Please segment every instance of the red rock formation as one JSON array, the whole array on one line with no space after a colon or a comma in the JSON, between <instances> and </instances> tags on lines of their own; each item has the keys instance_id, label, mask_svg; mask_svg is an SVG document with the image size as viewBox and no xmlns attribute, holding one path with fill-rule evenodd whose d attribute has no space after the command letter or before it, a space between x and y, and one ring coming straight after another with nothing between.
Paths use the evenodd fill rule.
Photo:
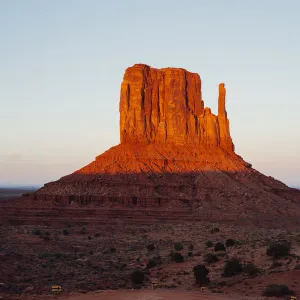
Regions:
<instances>
[{"instance_id":1,"label":"red rock formation","mask_svg":"<svg viewBox=\"0 0 300 300\"><path fill-rule=\"evenodd\" d=\"M121 143L132 143L141 142L160 144L165 144L205 146L220 146L229 151L233 151L233 146L229 130L229 122L227 119L225 107L225 92L224 85L221 84L219 100L219 113L217 117L211 113L209 108L204 109L204 103L202 99L200 75L182 69L174 68L155 69L146 65L138 64L127 69L121 86L120 117L120 135Z\"/></svg>"},{"instance_id":2,"label":"red rock formation","mask_svg":"<svg viewBox=\"0 0 300 300\"><path fill-rule=\"evenodd\" d=\"M230 128L229 121L227 118L227 114L225 106L226 91L224 83L220 83L219 86L218 110L218 121L219 127L220 143L221 147L223 147L228 150L234 150L234 146L230 135Z\"/></svg>"},{"instance_id":3,"label":"red rock formation","mask_svg":"<svg viewBox=\"0 0 300 300\"><path fill-rule=\"evenodd\" d=\"M66 214L72 214L72 206L92 206L95 211L89 209L87 219L93 214L95 219L109 217L114 218L120 215L147 220L159 217L164 219L193 218L212 220L237 219L236 218L262 220L270 217L278 219L281 215L289 215L291 221L300 217L299 203L300 192L289 188L281 182L261 174L255 170L239 156L234 153L225 104L226 92L223 82L219 86L218 115L213 115L210 108L204 108L201 92L201 81L199 75L178 68L154 69L146 65L137 64L126 70L121 87L120 114L120 131L121 143L98 156L96 160L79 170L54 182L49 183L26 199L36 203L30 207L36 207L37 203L42 205L43 214L54 219L58 212L48 212L48 205L59 205L66 210L59 213L62 220ZM8 215L5 207L0 216ZM14 213L11 207L10 214Z\"/></svg>"}]
</instances>

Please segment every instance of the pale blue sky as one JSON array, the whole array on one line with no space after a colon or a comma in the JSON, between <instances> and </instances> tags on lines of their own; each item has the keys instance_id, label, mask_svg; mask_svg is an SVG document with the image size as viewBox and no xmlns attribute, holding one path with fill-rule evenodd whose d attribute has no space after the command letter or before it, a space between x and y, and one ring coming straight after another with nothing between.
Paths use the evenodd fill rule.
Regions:
<instances>
[{"instance_id":1,"label":"pale blue sky","mask_svg":"<svg viewBox=\"0 0 300 300\"><path fill-rule=\"evenodd\" d=\"M294 0L148 0L121 0L117 1L87 0L0 0L0 184L40 184L57 179L85 165L111 146L119 143L119 114L118 110L120 86L125 68L136 63L145 63L154 67L181 67L201 75L204 102L216 113L218 82L225 82L227 89L227 110L231 125L231 133L238 153L260 171L281 180L290 185L300 186L300 17L300 0Z\"/></svg>"}]
</instances>

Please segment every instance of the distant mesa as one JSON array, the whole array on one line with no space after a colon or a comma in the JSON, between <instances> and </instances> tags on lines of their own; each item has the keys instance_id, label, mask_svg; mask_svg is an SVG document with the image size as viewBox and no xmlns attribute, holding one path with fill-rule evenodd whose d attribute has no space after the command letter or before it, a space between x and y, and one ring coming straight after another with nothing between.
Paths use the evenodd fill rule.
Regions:
<instances>
[{"instance_id":1,"label":"distant mesa","mask_svg":"<svg viewBox=\"0 0 300 300\"><path fill-rule=\"evenodd\" d=\"M137 64L126 69L121 86L120 107L120 144L109 149L83 168L54 182L50 182L26 199L36 206L45 203L60 207L78 207L97 208L94 216L95 220L114 218L128 218L137 220L170 219L233 220L238 219L263 221L272 218L278 220L279 217L288 216L290 221L299 218L300 212L299 207L300 195L299 190L289 188L284 184L255 170L238 155L234 151L226 109L226 89L224 83L220 83L218 89L218 112L215 116L209 108L205 108L202 96L202 83L199 75L180 68L170 68L156 69L144 64Z\"/></svg>"}]
</instances>

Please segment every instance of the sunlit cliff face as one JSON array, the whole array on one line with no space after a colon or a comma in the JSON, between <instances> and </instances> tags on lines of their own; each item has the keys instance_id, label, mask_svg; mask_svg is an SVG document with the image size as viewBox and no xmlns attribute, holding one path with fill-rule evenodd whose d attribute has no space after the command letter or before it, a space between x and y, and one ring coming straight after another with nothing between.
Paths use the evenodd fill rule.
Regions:
<instances>
[{"instance_id":1,"label":"sunlit cliff face","mask_svg":"<svg viewBox=\"0 0 300 300\"><path fill-rule=\"evenodd\" d=\"M247 169L247 164L238 156L234 152L234 146L231 139L225 104L226 91L224 83L219 84L218 115L211 114L211 108L204 108L204 103L202 99L200 75L182 69L174 68L155 69L146 65L138 64L126 69L123 81L121 85L120 110L120 130L121 144L110 149L97 157L95 161L76 172L77 174L122 173L175 173L196 172L205 170L220 171L238 171Z\"/></svg>"},{"instance_id":2,"label":"sunlit cliff face","mask_svg":"<svg viewBox=\"0 0 300 300\"><path fill-rule=\"evenodd\" d=\"M225 107L225 101L226 91L223 82L219 86L218 115L212 114L210 108L204 108L204 103L202 99L201 86L201 80L198 74L189 72L183 69L175 68L154 69L146 65L138 64L127 69L121 86L120 113L120 129L121 143L134 143L139 142L181 145L210 146L209 147L219 146L228 151L233 151L234 149L229 129L229 123Z\"/></svg>"}]
</instances>

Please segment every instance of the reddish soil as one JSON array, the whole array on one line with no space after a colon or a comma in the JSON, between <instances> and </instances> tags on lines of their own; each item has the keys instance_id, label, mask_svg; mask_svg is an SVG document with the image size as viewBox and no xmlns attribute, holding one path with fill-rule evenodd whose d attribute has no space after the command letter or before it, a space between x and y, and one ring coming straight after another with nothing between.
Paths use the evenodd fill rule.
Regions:
<instances>
[{"instance_id":1,"label":"reddish soil","mask_svg":"<svg viewBox=\"0 0 300 300\"><path fill-rule=\"evenodd\" d=\"M286 285L298 294L300 293L300 230L260 228L216 223L185 222L153 225L105 225L87 224L83 227L71 223L67 226L11 226L4 225L0 227L0 260L1 264L0 275L1 281L0 294L11 299L18 299L19 295L43 299L48 296L52 285L59 284L64 288L61 297L66 297L72 294L111 289L126 290L133 288L130 278L132 272L137 269L144 270L146 276L142 289L151 289L151 281L158 281L158 288L155 293L142 290L133 294L136 299L150 299L155 296L166 300L176 291L183 294L187 292L199 292L199 286L196 285L192 270L195 265L204 263L209 270L210 285L206 288L206 295L216 293L226 297L238 297L242 296L259 297L266 286L273 283ZM261 271L252 278L246 271L231 277L222 277L226 261L236 257L244 264L253 263ZM274 260L266 254L266 248L270 243L283 239L290 241L292 246L290 255ZM215 252L213 247L206 246L207 241L222 242L231 237L237 241L235 246L227 248L225 252ZM185 260L179 264L171 260L170 252L175 250L174 245L178 241L184 246L180 251ZM204 262L204 255L208 253L215 253L220 260L213 263ZM149 260L156 256L161 256L161 263L151 268L147 267ZM130 293L122 291L114 293L116 298L131 297ZM106 300L107 291L96 295L91 294L87 296ZM148 250L147 245L154 243L155 250ZM187 294L190 299L194 299L192 294Z\"/></svg>"}]
</instances>

